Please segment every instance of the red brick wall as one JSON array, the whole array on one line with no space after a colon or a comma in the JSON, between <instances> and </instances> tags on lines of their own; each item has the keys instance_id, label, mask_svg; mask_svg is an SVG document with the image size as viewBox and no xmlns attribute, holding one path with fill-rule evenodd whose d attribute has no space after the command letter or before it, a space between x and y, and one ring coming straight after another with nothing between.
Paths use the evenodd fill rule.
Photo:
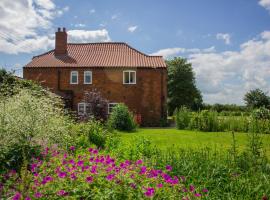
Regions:
<instances>
[{"instance_id":1,"label":"red brick wall","mask_svg":"<svg viewBox=\"0 0 270 200\"><path fill-rule=\"evenodd\" d=\"M122 102L126 104L132 112L142 114L142 125L153 126L159 125L159 122L162 116L166 115L167 81L167 73L165 69L135 69L136 73L136 85L127 85L123 84L123 71L128 69L114 68L110 69L106 68L99 69L83 68L30 68L25 67L23 72L24 74L24 78L40 82L44 86L50 88L53 92L57 92L58 88L58 76L60 77L59 86L61 90L72 90L74 94L73 105L73 109L77 111L77 104L83 100L84 92L88 90L90 91L94 88L98 89L102 94L106 98L111 102ZM79 71L79 84L75 85L70 85L70 71ZM92 85L83 85L84 72L88 70L92 71ZM130 69L134 71L134 68Z\"/></svg>"}]
</instances>

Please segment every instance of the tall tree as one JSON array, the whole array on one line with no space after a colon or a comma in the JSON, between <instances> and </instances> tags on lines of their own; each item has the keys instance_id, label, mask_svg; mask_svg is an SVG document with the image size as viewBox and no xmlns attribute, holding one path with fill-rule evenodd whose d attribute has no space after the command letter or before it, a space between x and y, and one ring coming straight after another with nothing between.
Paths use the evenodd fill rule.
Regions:
<instances>
[{"instance_id":1,"label":"tall tree","mask_svg":"<svg viewBox=\"0 0 270 200\"><path fill-rule=\"evenodd\" d=\"M195 75L193 71L191 63L188 63L187 60L179 57L177 57L172 60L167 60L166 62L168 69L168 110L170 115L173 113L176 108L183 106L185 106L194 110L198 110L202 105L202 97L201 93L196 86L195 81Z\"/></svg>"},{"instance_id":2,"label":"tall tree","mask_svg":"<svg viewBox=\"0 0 270 200\"><path fill-rule=\"evenodd\" d=\"M247 107L253 108L257 108L264 107L270 108L270 97L266 95L268 94L262 91L263 90L256 88L258 89L251 90L245 94L244 98L245 104L246 102Z\"/></svg>"}]
</instances>

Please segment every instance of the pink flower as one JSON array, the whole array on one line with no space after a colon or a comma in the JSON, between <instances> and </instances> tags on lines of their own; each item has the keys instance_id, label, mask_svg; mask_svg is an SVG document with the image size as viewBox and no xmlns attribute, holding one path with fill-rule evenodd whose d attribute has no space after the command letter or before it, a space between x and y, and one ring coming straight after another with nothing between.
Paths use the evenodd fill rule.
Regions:
<instances>
[{"instance_id":1,"label":"pink flower","mask_svg":"<svg viewBox=\"0 0 270 200\"><path fill-rule=\"evenodd\" d=\"M109 175L105 178L109 181L113 180L115 176L114 174L111 174Z\"/></svg>"},{"instance_id":2,"label":"pink flower","mask_svg":"<svg viewBox=\"0 0 270 200\"><path fill-rule=\"evenodd\" d=\"M86 178L86 182L88 183L92 183L93 181L93 177L89 176Z\"/></svg>"},{"instance_id":3,"label":"pink flower","mask_svg":"<svg viewBox=\"0 0 270 200\"><path fill-rule=\"evenodd\" d=\"M91 154L93 152L93 148L89 148L88 150Z\"/></svg>"},{"instance_id":4,"label":"pink flower","mask_svg":"<svg viewBox=\"0 0 270 200\"><path fill-rule=\"evenodd\" d=\"M59 178L64 178L68 175L67 174L66 172L61 172L61 170L58 174Z\"/></svg>"},{"instance_id":5,"label":"pink flower","mask_svg":"<svg viewBox=\"0 0 270 200\"><path fill-rule=\"evenodd\" d=\"M79 160L77 163L78 166L83 166L84 165L84 161L83 160Z\"/></svg>"},{"instance_id":6,"label":"pink flower","mask_svg":"<svg viewBox=\"0 0 270 200\"><path fill-rule=\"evenodd\" d=\"M92 174L96 174L97 172L97 165L93 165L90 171Z\"/></svg>"},{"instance_id":7,"label":"pink flower","mask_svg":"<svg viewBox=\"0 0 270 200\"><path fill-rule=\"evenodd\" d=\"M76 175L74 174L76 173L71 173L70 178L73 180L77 179Z\"/></svg>"},{"instance_id":8,"label":"pink flower","mask_svg":"<svg viewBox=\"0 0 270 200\"><path fill-rule=\"evenodd\" d=\"M157 186L158 188L162 188L163 186L162 182L161 184L160 182Z\"/></svg>"},{"instance_id":9,"label":"pink flower","mask_svg":"<svg viewBox=\"0 0 270 200\"><path fill-rule=\"evenodd\" d=\"M192 185L191 184L189 188L190 192L193 192L195 189L196 188Z\"/></svg>"},{"instance_id":10,"label":"pink flower","mask_svg":"<svg viewBox=\"0 0 270 200\"><path fill-rule=\"evenodd\" d=\"M136 165L140 165L144 162L141 160L137 160L136 163Z\"/></svg>"},{"instance_id":11,"label":"pink flower","mask_svg":"<svg viewBox=\"0 0 270 200\"><path fill-rule=\"evenodd\" d=\"M30 197L26 197L25 200L31 200L31 198Z\"/></svg>"},{"instance_id":12,"label":"pink flower","mask_svg":"<svg viewBox=\"0 0 270 200\"><path fill-rule=\"evenodd\" d=\"M64 190L60 190L56 193L60 196L67 196L68 194L69 193Z\"/></svg>"},{"instance_id":13,"label":"pink flower","mask_svg":"<svg viewBox=\"0 0 270 200\"><path fill-rule=\"evenodd\" d=\"M43 195L39 192L36 192L34 195L35 198L41 198L42 196Z\"/></svg>"},{"instance_id":14,"label":"pink flower","mask_svg":"<svg viewBox=\"0 0 270 200\"><path fill-rule=\"evenodd\" d=\"M150 197L154 196L155 190L154 192L154 188L150 188L152 187L146 189L148 190L144 193L146 197Z\"/></svg>"},{"instance_id":15,"label":"pink flower","mask_svg":"<svg viewBox=\"0 0 270 200\"><path fill-rule=\"evenodd\" d=\"M96 149L94 149L93 152L93 154L98 154L98 150Z\"/></svg>"},{"instance_id":16,"label":"pink flower","mask_svg":"<svg viewBox=\"0 0 270 200\"><path fill-rule=\"evenodd\" d=\"M199 193L195 193L194 196L199 197L201 197L201 194Z\"/></svg>"},{"instance_id":17,"label":"pink flower","mask_svg":"<svg viewBox=\"0 0 270 200\"><path fill-rule=\"evenodd\" d=\"M71 146L70 149L72 151L76 150L75 149L75 146Z\"/></svg>"},{"instance_id":18,"label":"pink flower","mask_svg":"<svg viewBox=\"0 0 270 200\"><path fill-rule=\"evenodd\" d=\"M21 194L19 192L15 192L17 193L13 196L13 200L20 200L21 198Z\"/></svg>"},{"instance_id":19,"label":"pink flower","mask_svg":"<svg viewBox=\"0 0 270 200\"><path fill-rule=\"evenodd\" d=\"M166 169L167 171L171 171L172 170L172 166L168 165L167 164Z\"/></svg>"},{"instance_id":20,"label":"pink flower","mask_svg":"<svg viewBox=\"0 0 270 200\"><path fill-rule=\"evenodd\" d=\"M207 193L208 193L208 189L206 188L204 188L203 187L202 192Z\"/></svg>"},{"instance_id":21,"label":"pink flower","mask_svg":"<svg viewBox=\"0 0 270 200\"><path fill-rule=\"evenodd\" d=\"M140 172L140 174L145 174L147 170L147 167L146 166L142 166Z\"/></svg>"}]
</instances>

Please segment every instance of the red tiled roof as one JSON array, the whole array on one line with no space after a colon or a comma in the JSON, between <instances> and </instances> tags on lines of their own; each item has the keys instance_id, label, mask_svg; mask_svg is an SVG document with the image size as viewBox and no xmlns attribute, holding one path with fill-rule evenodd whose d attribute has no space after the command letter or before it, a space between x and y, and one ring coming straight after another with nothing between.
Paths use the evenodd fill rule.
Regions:
<instances>
[{"instance_id":1,"label":"red tiled roof","mask_svg":"<svg viewBox=\"0 0 270 200\"><path fill-rule=\"evenodd\" d=\"M28 67L142 67L165 68L166 66L162 56L150 56L143 53L131 47L127 43L111 42L106 43L87 43L75 44L71 43L67 45L68 55L54 56L54 50L45 53L38 56L33 57L32 61L25 66Z\"/></svg>"}]
</instances>

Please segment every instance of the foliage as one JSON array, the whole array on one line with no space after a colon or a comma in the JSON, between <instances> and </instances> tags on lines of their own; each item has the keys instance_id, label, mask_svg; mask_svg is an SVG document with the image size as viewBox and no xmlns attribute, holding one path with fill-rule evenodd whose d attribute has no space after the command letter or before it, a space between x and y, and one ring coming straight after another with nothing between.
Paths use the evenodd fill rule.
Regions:
<instances>
[{"instance_id":1,"label":"foliage","mask_svg":"<svg viewBox=\"0 0 270 200\"><path fill-rule=\"evenodd\" d=\"M122 131L134 131L136 128L136 123L134 122L134 118L131 112L129 111L127 106L121 103L119 104L118 104L114 107L112 112L109 117L108 124L109 127Z\"/></svg>"},{"instance_id":2,"label":"foliage","mask_svg":"<svg viewBox=\"0 0 270 200\"><path fill-rule=\"evenodd\" d=\"M252 111L248 117L243 115L239 116L221 116L215 111L211 111L205 110L197 112L189 112L186 110L181 109L177 110L176 115L176 120L177 128L180 129L198 130L200 131L215 132L219 131L220 132L228 131L247 132L266 133L266 134L270 133L270 113L268 109L263 108Z\"/></svg>"},{"instance_id":3,"label":"foliage","mask_svg":"<svg viewBox=\"0 0 270 200\"><path fill-rule=\"evenodd\" d=\"M257 108L264 107L270 108L270 97L264 92L260 89L253 89L255 90L251 90L245 94L244 100L246 103L247 107L253 108Z\"/></svg>"},{"instance_id":4,"label":"foliage","mask_svg":"<svg viewBox=\"0 0 270 200\"><path fill-rule=\"evenodd\" d=\"M219 112L217 113L225 112L223 113L228 113L232 114L233 112L238 113L244 113L248 111L246 106L244 106L233 104L221 104L217 103L212 105L208 104L203 104L203 109L208 110L213 110Z\"/></svg>"},{"instance_id":5,"label":"foliage","mask_svg":"<svg viewBox=\"0 0 270 200\"><path fill-rule=\"evenodd\" d=\"M200 147L198 148L189 148L184 145L184 143L182 149L172 145L172 143L168 143L168 148L161 150L154 146L151 141L161 141L161 138L154 138L150 136L146 139L139 138L140 140L135 136L129 134L125 134L130 140L123 140L123 141L119 148L112 151L115 155L123 155L122 159L135 159L137 154L144 158L147 165L159 168L165 165L169 165L172 166L172 173L177 176L179 176L189 184L187 185L194 184L209 189L208 199L262 199L262 197L269 197L270 191L270 172L269 161L265 156L262 146L260 146L260 139L253 137L257 139L250 138L249 142L245 144L245 148L240 151L238 148L238 141L236 136L232 142L232 147L230 151L225 150L221 147L218 151L216 148L211 149L208 147L201 147L201 142L196 140L194 136L194 143L198 143ZM136 147L141 145L145 147L148 151L136 150ZM166 138L171 136L166 133ZM186 138L183 133L182 138ZM146 136L146 132L142 133ZM224 133L224 135L228 135L228 133Z\"/></svg>"},{"instance_id":6,"label":"foliage","mask_svg":"<svg viewBox=\"0 0 270 200\"><path fill-rule=\"evenodd\" d=\"M73 134L74 142L73 144L77 147L86 147L90 145L95 145L99 148L104 148L107 139L110 135L108 131L107 131L102 123L98 121L92 120L91 120L86 123L81 123L73 124L72 126L72 130Z\"/></svg>"},{"instance_id":7,"label":"foliage","mask_svg":"<svg viewBox=\"0 0 270 200\"><path fill-rule=\"evenodd\" d=\"M198 110L202 105L202 98L201 93L196 86L195 81L195 76L192 68L192 64L188 63L186 59L178 58L173 58L175 59L166 61L168 72L168 110L170 115L173 113L176 108L183 106L185 106L194 110Z\"/></svg>"},{"instance_id":8,"label":"foliage","mask_svg":"<svg viewBox=\"0 0 270 200\"><path fill-rule=\"evenodd\" d=\"M0 139L1 152L0 152L2 159L6 159L6 163L18 160L17 166L21 166L22 149L18 147L24 147L30 151L31 150L38 145L45 144L58 144L61 146L67 146L71 141L71 137L69 134L70 119L66 116L62 109L62 103L59 98L51 93L48 93L49 97L42 95L38 92L26 89L18 89L18 92L10 96L2 96L0 99ZM17 158L9 157L10 153L14 152L15 150ZM1 164L5 164L2 161ZM12 167L15 168L14 164ZM19 148L14 148L16 146Z\"/></svg>"},{"instance_id":9,"label":"foliage","mask_svg":"<svg viewBox=\"0 0 270 200\"><path fill-rule=\"evenodd\" d=\"M3 188L0 193L3 198L24 199L32 199L36 198L45 199L58 199L62 198L77 199L146 199L150 198L161 199L197 199L205 197L209 191L205 188L201 189L194 186L186 184L180 177L170 175L172 167L168 165L158 169L146 166L142 159L134 161L127 160L123 161L101 153L96 149L89 148L88 152L85 151L81 152L69 154L67 152L51 151L45 152L51 155L48 161L42 161L36 158L31 165L31 172L25 181L17 176L19 175L13 171L1 177L3 181ZM24 182L24 190L19 186Z\"/></svg>"},{"instance_id":10,"label":"foliage","mask_svg":"<svg viewBox=\"0 0 270 200\"><path fill-rule=\"evenodd\" d=\"M181 107L181 108L176 110L176 125L178 129L183 129L187 128L187 124L189 124L191 119L190 114L192 113L185 107Z\"/></svg>"},{"instance_id":11,"label":"foliage","mask_svg":"<svg viewBox=\"0 0 270 200\"><path fill-rule=\"evenodd\" d=\"M97 120L101 120L104 121L107 119L108 111L108 100L102 97L101 93L95 89L89 92L85 92L84 99L85 103L89 104L88 109L86 112L87 118L93 118Z\"/></svg>"}]
</instances>

